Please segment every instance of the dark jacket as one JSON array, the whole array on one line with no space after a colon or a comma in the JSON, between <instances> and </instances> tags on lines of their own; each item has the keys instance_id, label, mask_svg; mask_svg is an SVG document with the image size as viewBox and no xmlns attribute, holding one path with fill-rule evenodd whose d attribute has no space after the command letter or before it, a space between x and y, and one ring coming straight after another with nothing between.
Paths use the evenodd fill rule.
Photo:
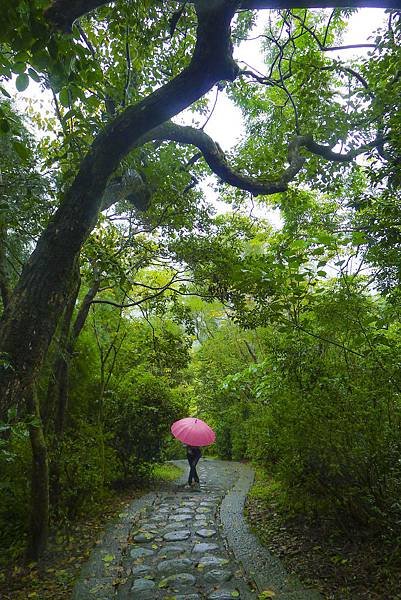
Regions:
<instances>
[{"instance_id":1,"label":"dark jacket","mask_svg":"<svg viewBox=\"0 0 401 600\"><path fill-rule=\"evenodd\" d=\"M201 451L199 447L191 446L187 445L187 456L188 460L192 461L193 460L199 460L199 459L201 456Z\"/></svg>"}]
</instances>

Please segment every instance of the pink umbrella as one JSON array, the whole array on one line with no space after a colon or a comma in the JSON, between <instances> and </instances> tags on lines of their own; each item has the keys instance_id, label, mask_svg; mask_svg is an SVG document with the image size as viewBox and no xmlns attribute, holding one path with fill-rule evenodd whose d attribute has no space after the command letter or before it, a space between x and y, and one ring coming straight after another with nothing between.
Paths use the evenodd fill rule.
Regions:
<instances>
[{"instance_id":1,"label":"pink umbrella","mask_svg":"<svg viewBox=\"0 0 401 600\"><path fill-rule=\"evenodd\" d=\"M193 446L206 446L214 443L216 436L214 432L205 422L198 418L188 417L189 418L184 418L173 423L171 430L173 436L185 444Z\"/></svg>"}]
</instances>

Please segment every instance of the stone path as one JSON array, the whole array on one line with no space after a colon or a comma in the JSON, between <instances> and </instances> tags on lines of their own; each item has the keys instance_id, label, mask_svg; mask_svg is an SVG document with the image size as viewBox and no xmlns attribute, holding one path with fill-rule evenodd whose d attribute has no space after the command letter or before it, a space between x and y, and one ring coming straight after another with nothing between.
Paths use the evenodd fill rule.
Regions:
<instances>
[{"instance_id":1,"label":"stone path","mask_svg":"<svg viewBox=\"0 0 401 600\"><path fill-rule=\"evenodd\" d=\"M235 598L246 600L256 599L263 588L274 590L272 598L279 600L319 600L319 595L303 589L289 578L279 563L264 551L259 555L261 548L247 528L242 516L243 500L253 478L252 469L238 463L202 460L198 469L201 482L200 490L184 489L185 474L180 482L170 490L150 494L135 502L127 512L120 515L120 521L112 526L106 534L102 544L92 555L73 593L73 600L95 599L104 600L229 600ZM234 490L238 484L244 488L239 492ZM185 461L179 461L186 471Z\"/></svg>"}]
</instances>

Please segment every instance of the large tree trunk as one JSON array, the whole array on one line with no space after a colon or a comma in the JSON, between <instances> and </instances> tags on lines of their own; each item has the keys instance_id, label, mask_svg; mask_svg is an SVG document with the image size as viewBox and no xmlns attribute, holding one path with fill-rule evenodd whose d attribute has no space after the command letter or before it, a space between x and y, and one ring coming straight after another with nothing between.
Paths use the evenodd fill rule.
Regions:
<instances>
[{"instance_id":1,"label":"large tree trunk","mask_svg":"<svg viewBox=\"0 0 401 600\"><path fill-rule=\"evenodd\" d=\"M230 0L199 0L196 7L198 16L197 39L192 60L189 65L180 75L136 105L126 109L98 135L83 162L75 179L53 219L41 237L36 248L25 266L3 317L0 328L0 350L8 355L10 367L0 372L0 419L4 417L9 407L27 404L32 383L36 381L59 318L63 311L68 297L68 287L74 263L85 240L97 222L102 196L109 178L125 155L140 142L142 136L190 105L205 94L217 82L223 79L234 80L238 73L238 68L232 58L232 48L230 38L230 23L238 4Z\"/></svg>"},{"instance_id":2,"label":"large tree trunk","mask_svg":"<svg viewBox=\"0 0 401 600\"><path fill-rule=\"evenodd\" d=\"M49 513L49 477L47 451L40 414L39 403L34 385L32 385L29 391L29 408L35 419L29 427L30 438L32 453L31 488L30 525L30 535L27 550L27 558L37 560L46 546L48 533Z\"/></svg>"}]
</instances>

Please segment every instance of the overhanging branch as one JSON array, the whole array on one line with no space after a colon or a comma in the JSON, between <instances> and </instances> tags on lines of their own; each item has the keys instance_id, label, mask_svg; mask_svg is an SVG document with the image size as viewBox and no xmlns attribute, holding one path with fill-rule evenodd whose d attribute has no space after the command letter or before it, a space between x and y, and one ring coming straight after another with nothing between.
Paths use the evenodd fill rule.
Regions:
<instances>
[{"instance_id":1,"label":"overhanging branch","mask_svg":"<svg viewBox=\"0 0 401 600\"><path fill-rule=\"evenodd\" d=\"M181 126L171 122L167 122L151 131L141 139L142 143L152 140L173 141L178 143L196 146L202 153L205 160L210 168L222 181L240 189L250 192L254 195L269 195L285 191L289 183L301 169L305 160L298 152L300 145L297 137L289 146L288 153L288 161L289 165L280 178L268 181L237 172L230 166L224 153L218 144L202 130L187 126Z\"/></svg>"},{"instance_id":2,"label":"overhanging branch","mask_svg":"<svg viewBox=\"0 0 401 600\"><path fill-rule=\"evenodd\" d=\"M94 10L99 7L111 2L111 0L53 0L50 6L45 11L45 17L53 26L55 28L65 33L71 32L74 21L80 17Z\"/></svg>"},{"instance_id":3,"label":"overhanging branch","mask_svg":"<svg viewBox=\"0 0 401 600\"><path fill-rule=\"evenodd\" d=\"M253 177L239 172L230 166L224 153L218 144L207 134L203 131L189 126L181 126L171 122L167 122L154 129L140 139L141 144L151 140L168 141L174 141L178 143L196 146L201 152L206 162L213 172L224 182L255 195L270 195L287 190L289 184L301 169L306 159L300 153L300 148L305 148L310 152L332 162L349 163L357 157L383 144L383 139L379 137L346 153L333 152L332 147L317 143L311 135L298 135L289 143L287 158L288 166L279 178L269 180Z\"/></svg>"},{"instance_id":4,"label":"overhanging branch","mask_svg":"<svg viewBox=\"0 0 401 600\"><path fill-rule=\"evenodd\" d=\"M320 144L314 141L312 136L298 136L298 145L305 148L314 154L322 157L329 161L347 163L345 162L350 162L360 155L370 151L383 143L383 139L376 138L376 139L351 150L345 154L334 152L331 147Z\"/></svg>"}]
</instances>

